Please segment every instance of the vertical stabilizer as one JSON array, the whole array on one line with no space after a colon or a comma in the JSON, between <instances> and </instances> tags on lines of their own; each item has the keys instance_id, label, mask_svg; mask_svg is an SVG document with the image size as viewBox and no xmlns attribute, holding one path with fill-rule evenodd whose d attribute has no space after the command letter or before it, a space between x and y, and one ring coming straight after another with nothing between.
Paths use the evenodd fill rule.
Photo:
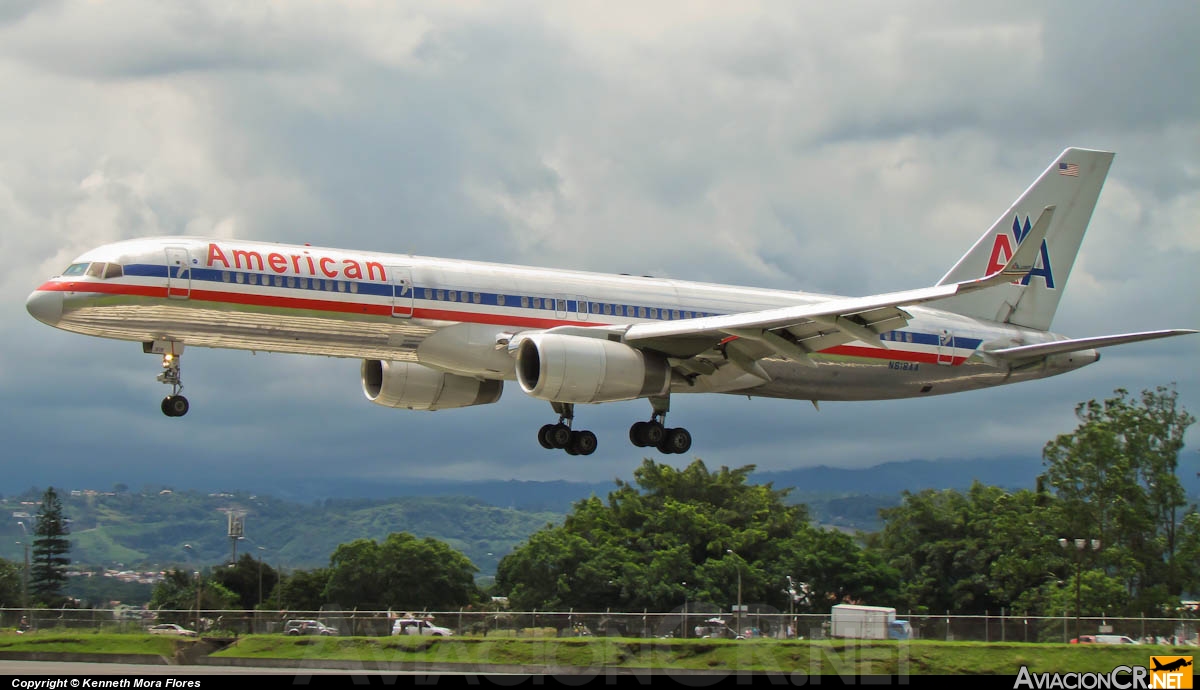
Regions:
<instances>
[{"instance_id":1,"label":"vertical stabilizer","mask_svg":"<svg viewBox=\"0 0 1200 690\"><path fill-rule=\"evenodd\" d=\"M937 284L963 282L992 273L1006 264L1045 206L1056 206L1056 212L1033 268L1022 280L936 302L938 308L973 317L1042 330L1049 329L1114 155L1110 152L1073 148L1068 148L1055 160Z\"/></svg>"}]
</instances>

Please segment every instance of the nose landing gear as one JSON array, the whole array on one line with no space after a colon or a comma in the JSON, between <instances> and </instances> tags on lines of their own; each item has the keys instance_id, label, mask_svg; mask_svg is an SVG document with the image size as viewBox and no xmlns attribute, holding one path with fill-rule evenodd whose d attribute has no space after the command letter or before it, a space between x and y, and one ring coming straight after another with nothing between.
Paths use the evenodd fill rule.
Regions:
<instances>
[{"instance_id":1,"label":"nose landing gear","mask_svg":"<svg viewBox=\"0 0 1200 690\"><path fill-rule=\"evenodd\" d=\"M157 381L172 387L172 393L162 400L161 407L163 414L169 417L182 417L189 411L189 402L181 393L183 386L181 379L181 356L183 347L181 343L168 342L164 343L156 342L144 346L144 351L162 354L162 365L163 371L156 377Z\"/></svg>"}]
</instances>

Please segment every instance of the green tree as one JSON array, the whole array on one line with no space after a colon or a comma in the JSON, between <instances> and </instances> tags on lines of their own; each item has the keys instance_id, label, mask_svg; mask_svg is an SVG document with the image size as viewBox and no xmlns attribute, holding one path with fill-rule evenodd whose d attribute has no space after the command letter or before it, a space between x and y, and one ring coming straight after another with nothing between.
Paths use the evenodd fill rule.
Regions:
<instances>
[{"instance_id":1,"label":"green tree","mask_svg":"<svg viewBox=\"0 0 1200 690\"><path fill-rule=\"evenodd\" d=\"M0 608L18 608L23 606L23 564L16 563L0 558Z\"/></svg>"},{"instance_id":2,"label":"green tree","mask_svg":"<svg viewBox=\"0 0 1200 690\"><path fill-rule=\"evenodd\" d=\"M239 601L238 596L223 585L208 576L176 568L167 571L161 581L155 585L149 604L149 608L159 612L160 619L169 622L197 625L197 611L220 611L238 608Z\"/></svg>"},{"instance_id":3,"label":"green tree","mask_svg":"<svg viewBox=\"0 0 1200 690\"><path fill-rule=\"evenodd\" d=\"M1179 407L1175 388L1160 387L1142 392L1140 399L1131 399L1126 389L1116 389L1115 396L1100 402L1093 400L1077 405L1076 414L1081 423L1073 433L1061 435L1044 447L1045 479L1062 505L1064 537L1099 539L1102 547L1098 564L1123 580L1131 613L1174 609L1186 586L1195 582L1195 561L1180 557L1191 542L1193 520L1189 520L1184 492L1177 475L1178 460L1186 430L1196 419Z\"/></svg>"},{"instance_id":4,"label":"green tree","mask_svg":"<svg viewBox=\"0 0 1200 690\"><path fill-rule=\"evenodd\" d=\"M248 553L244 553L235 565L214 570L213 579L238 596L238 606L244 610L252 610L258 607L259 603L268 599L279 579L278 573L268 565L256 559Z\"/></svg>"},{"instance_id":5,"label":"green tree","mask_svg":"<svg viewBox=\"0 0 1200 690\"><path fill-rule=\"evenodd\" d=\"M51 608L61 607L66 601L63 591L66 584L66 570L71 560L65 555L70 551L70 541L66 538L69 532L61 501L53 487L49 487L43 495L35 523L30 580L30 595L33 601Z\"/></svg>"},{"instance_id":6,"label":"green tree","mask_svg":"<svg viewBox=\"0 0 1200 690\"><path fill-rule=\"evenodd\" d=\"M905 492L902 505L880 511L886 527L870 541L888 563L899 571L901 583L899 603L910 610L923 611L983 612L1011 608L1014 598L1031 588L1037 588L1047 577L1058 578L1053 569L1060 564L1060 556L1049 549L1051 539L1042 533L1041 525L1049 511L1040 505L1037 494L1027 491L1012 493L976 482L965 494L956 490Z\"/></svg>"},{"instance_id":7,"label":"green tree","mask_svg":"<svg viewBox=\"0 0 1200 690\"><path fill-rule=\"evenodd\" d=\"M298 611L319 611L326 602L325 592L330 580L331 571L327 568L320 568L312 570L298 570L281 579L277 591L276 601L279 608L283 610Z\"/></svg>"},{"instance_id":8,"label":"green tree","mask_svg":"<svg viewBox=\"0 0 1200 690\"><path fill-rule=\"evenodd\" d=\"M495 591L506 593L513 609L601 610L606 608L675 610L686 601L718 602L723 609L740 598L743 604L760 604L788 611L787 576L809 584L818 595L817 609L845 597L878 600L895 587L895 574L874 555L865 553L849 536L813 528L805 506L784 504L787 491L746 483L754 465L711 472L699 459L681 471L646 459L634 474L634 484L619 481L606 502L596 497L578 501L561 526L547 525L499 562Z\"/></svg>"},{"instance_id":9,"label":"green tree","mask_svg":"<svg viewBox=\"0 0 1200 690\"><path fill-rule=\"evenodd\" d=\"M418 539L409 533L392 533L381 543L366 539L359 539L339 546L330 558L330 575L324 599L345 609L353 608L368 609L442 610L453 609L477 602L480 595L474 581L475 566L462 554L441 541L432 538Z\"/></svg>"}]
</instances>

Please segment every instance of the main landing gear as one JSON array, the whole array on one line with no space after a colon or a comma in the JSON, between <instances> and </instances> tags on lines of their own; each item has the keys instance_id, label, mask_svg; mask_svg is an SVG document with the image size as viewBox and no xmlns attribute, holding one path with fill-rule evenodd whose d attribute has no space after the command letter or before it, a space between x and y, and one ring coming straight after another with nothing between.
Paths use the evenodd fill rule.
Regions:
<instances>
[{"instance_id":1,"label":"main landing gear","mask_svg":"<svg viewBox=\"0 0 1200 690\"><path fill-rule=\"evenodd\" d=\"M189 403L186 397L180 394L183 388L180 372L180 354L165 353L162 362L163 372L157 376L157 381L172 386L172 394L164 398L161 404L162 413L169 417L182 417L189 411Z\"/></svg>"},{"instance_id":2,"label":"main landing gear","mask_svg":"<svg viewBox=\"0 0 1200 690\"><path fill-rule=\"evenodd\" d=\"M666 414L669 410L669 397L653 397L649 399L653 407L653 412L651 420L646 422L636 422L630 427L629 436L631 443L638 447L654 447L664 454L681 454L687 452L693 443L690 433L684 428L666 428L664 423Z\"/></svg>"},{"instance_id":3,"label":"main landing gear","mask_svg":"<svg viewBox=\"0 0 1200 690\"><path fill-rule=\"evenodd\" d=\"M655 448L664 454L681 454L687 452L692 444L692 436L685 428L666 428L664 423L669 407L669 397L649 398L654 410L650 421L633 423L629 431L629 439L635 446ZM593 432L585 430L574 431L571 427L574 417L574 404L551 402L552 409L560 415L557 424L547 424L541 427L538 433L538 440L542 447L548 449L563 449L570 455L591 455L597 449L597 439Z\"/></svg>"},{"instance_id":4,"label":"main landing gear","mask_svg":"<svg viewBox=\"0 0 1200 690\"><path fill-rule=\"evenodd\" d=\"M598 444L596 436L593 432L585 430L573 430L571 426L574 416L574 404L551 402L553 410L560 414L558 424L545 424L538 432L539 443L546 449L563 449L570 455L589 455L595 452Z\"/></svg>"}]
</instances>

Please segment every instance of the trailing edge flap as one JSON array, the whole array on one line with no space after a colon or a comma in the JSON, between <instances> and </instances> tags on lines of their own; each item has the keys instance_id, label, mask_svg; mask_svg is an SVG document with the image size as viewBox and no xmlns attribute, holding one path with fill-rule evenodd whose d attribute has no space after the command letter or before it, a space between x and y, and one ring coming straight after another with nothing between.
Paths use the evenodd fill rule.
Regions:
<instances>
[{"instance_id":1,"label":"trailing edge flap","mask_svg":"<svg viewBox=\"0 0 1200 690\"><path fill-rule=\"evenodd\" d=\"M995 273L973 280L918 289L857 298L837 298L812 304L675 321L634 324L624 332L624 341L633 345L652 340L661 343L666 339L707 336L718 340L730 335L744 338L756 336L779 354L789 358L799 357L798 349L805 349L802 343L789 342L786 348L769 331L818 324L840 332L844 342L866 338L863 342L876 347L887 347L878 339L879 332L870 328L870 324L887 322L892 325L900 318L906 323L908 318L898 307L934 301L1019 280L1033 268L1054 214L1055 206L1047 206L1005 266Z\"/></svg>"},{"instance_id":2,"label":"trailing edge flap","mask_svg":"<svg viewBox=\"0 0 1200 690\"><path fill-rule=\"evenodd\" d=\"M1181 329L1164 330L1064 340L1047 343L1028 345L981 352L984 356L1010 362L1046 357L1051 355L1069 353L1084 350L1195 333L1195 330Z\"/></svg>"}]
</instances>

